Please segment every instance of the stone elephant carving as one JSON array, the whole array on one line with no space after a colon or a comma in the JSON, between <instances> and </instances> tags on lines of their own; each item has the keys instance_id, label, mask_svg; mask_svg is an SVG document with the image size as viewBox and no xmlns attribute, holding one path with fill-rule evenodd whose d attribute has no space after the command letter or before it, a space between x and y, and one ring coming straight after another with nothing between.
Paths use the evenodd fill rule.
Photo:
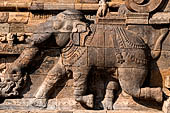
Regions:
<instances>
[{"instance_id":1,"label":"stone elephant carving","mask_svg":"<svg viewBox=\"0 0 170 113\"><path fill-rule=\"evenodd\" d=\"M40 45L52 36L54 36L56 41L57 46L61 49L59 60L54 66L48 73L45 79L35 95L35 99L48 99L48 93L57 81L61 79L64 76L71 74L73 74L74 84L74 92L75 100L85 105L90 108L93 108L93 94L86 94L87 86L87 77L92 67L104 67L106 70L110 68L114 68L117 70L119 83L123 91L132 96L138 98L150 99L155 100L159 102L163 100L162 96L163 94L160 87L156 88L141 88L144 82L148 72L148 59L147 52L148 48L142 39L134 34L133 32L129 31L124 28L116 26L110 28L110 32L108 37L111 37L111 43L113 43L113 47L108 47L102 46L98 48L93 45L95 41L94 35L98 40L101 36L95 36L98 29L97 25L93 25L89 26L85 18L81 12L74 10L67 10L60 13L56 16L49 18L46 22L41 24L37 28L32 37L25 39L29 46L22 52L22 54L8 67L4 74L9 74L22 75L24 68L28 66L39 50ZM161 43L164 38L168 33L168 29L164 29L161 35L158 39L154 50L156 50L155 58L160 55L161 49ZM5 97L9 92L3 91L6 89L2 87L0 92L5 92L0 96ZM109 87L111 86L113 90L116 88L116 83L113 82ZM108 109L112 109L112 102L108 105ZM40 106L36 101L32 104L35 106ZM98 50L99 50L98 55L94 54ZM96 57L100 57L101 59L96 60ZM106 29L101 32L107 31ZM19 76L20 79L23 76ZM42 106L45 107L46 105Z\"/></svg>"}]
</instances>

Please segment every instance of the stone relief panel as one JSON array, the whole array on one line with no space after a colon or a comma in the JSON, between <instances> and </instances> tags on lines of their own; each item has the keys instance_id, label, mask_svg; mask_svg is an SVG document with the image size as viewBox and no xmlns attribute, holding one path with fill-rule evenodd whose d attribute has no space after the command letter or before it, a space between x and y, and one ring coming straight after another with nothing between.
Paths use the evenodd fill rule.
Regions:
<instances>
[{"instance_id":1,"label":"stone relief panel","mask_svg":"<svg viewBox=\"0 0 170 113\"><path fill-rule=\"evenodd\" d=\"M169 113L170 105L169 99L170 93L169 56L169 23L169 13L168 9L169 1L161 0L151 0L147 1L143 0L138 1L134 0L121 1L118 5L118 1L96 0L90 1L86 0L74 1L57 1L43 2L33 0L33 4L27 12L0 12L0 40L0 54L2 59L0 59L0 96L4 99L0 105L4 109L14 105L13 109L23 109L72 110L76 109L111 110L133 109L134 110L157 110ZM63 11L46 11L52 2L58 3L63 2L66 8L62 7L58 9L61 10L69 8L73 6L67 7L67 3L75 5L77 3L88 3L90 9L87 9L92 11L90 4L99 6L90 14L82 8L80 12L74 8ZM117 3L116 7L112 4Z\"/></svg>"}]
</instances>

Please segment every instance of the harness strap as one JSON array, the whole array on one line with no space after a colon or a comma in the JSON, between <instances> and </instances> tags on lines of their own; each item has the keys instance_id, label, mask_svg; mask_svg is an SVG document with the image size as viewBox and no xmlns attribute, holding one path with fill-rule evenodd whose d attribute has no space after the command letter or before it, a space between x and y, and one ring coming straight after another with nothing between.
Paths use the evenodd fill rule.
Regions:
<instances>
[{"instance_id":1,"label":"harness strap","mask_svg":"<svg viewBox=\"0 0 170 113\"><path fill-rule=\"evenodd\" d=\"M113 28L116 33L116 36L111 37L113 38L113 42L115 50L115 54L117 62L118 63L122 64L122 63L126 61L124 60L122 55L121 52L118 42L118 40L116 39L122 38L120 34L120 32L118 32L118 28L116 27Z\"/></svg>"}]
</instances>

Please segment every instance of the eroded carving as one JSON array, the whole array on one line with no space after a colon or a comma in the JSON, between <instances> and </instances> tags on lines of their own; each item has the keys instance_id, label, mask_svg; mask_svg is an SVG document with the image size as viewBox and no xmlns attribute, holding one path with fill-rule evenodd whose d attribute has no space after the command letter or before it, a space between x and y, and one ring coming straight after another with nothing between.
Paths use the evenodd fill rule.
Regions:
<instances>
[{"instance_id":1,"label":"eroded carving","mask_svg":"<svg viewBox=\"0 0 170 113\"><path fill-rule=\"evenodd\" d=\"M106 3L106 0L100 0L99 3L99 8L97 12L97 16L101 16L102 17L106 15L108 6Z\"/></svg>"},{"instance_id":2,"label":"eroded carving","mask_svg":"<svg viewBox=\"0 0 170 113\"><path fill-rule=\"evenodd\" d=\"M126 0L126 4L127 8L133 11L144 13L148 12L146 13L148 13L158 9L158 7L164 3L166 1L164 0Z\"/></svg>"},{"instance_id":3,"label":"eroded carving","mask_svg":"<svg viewBox=\"0 0 170 113\"><path fill-rule=\"evenodd\" d=\"M32 33L12 33L4 34L6 33L1 33L0 36L0 42L3 43L8 43L10 45L21 43L25 42L25 39L29 37L31 37Z\"/></svg>"},{"instance_id":4,"label":"eroded carving","mask_svg":"<svg viewBox=\"0 0 170 113\"><path fill-rule=\"evenodd\" d=\"M148 61L149 59L147 53L148 48L142 38L138 36L134 33L122 27L115 26L111 29L110 34L113 43L113 47L109 48L100 45L94 46L92 42L95 39L96 31L98 31L97 25L91 26L88 23L83 14L78 11L74 10L67 10L55 16L53 16L43 23L38 26L36 31L33 33L32 37L26 38L26 43L29 45L22 53L7 69L4 73L4 78L1 83L7 85L0 90L2 97L7 97L12 95L8 92L17 92L14 90L21 86L19 85L10 85L14 83L16 84L20 84L20 79L24 80L24 74L27 72L23 71L31 62L34 57L35 57L41 46L40 45L44 42L51 37L55 37L56 43L61 50L60 56L58 61L48 73L45 79L35 95L35 99L32 105L39 107L46 107L48 97L50 92L54 86L59 80L65 76L69 77L69 76L73 74L74 84L74 92L75 100L79 102L89 108L94 108L94 98L93 94L87 94L87 77L90 71L93 67L102 67L107 68L111 67L116 69L118 76L119 83L115 81L112 81L108 83L106 91L105 99L103 102L105 109L113 109L114 92L118 90L118 84L120 83L122 90L133 97L140 99L150 99L159 102L163 102L163 93L160 87L154 88L147 87L145 88L141 88L143 84L148 73ZM156 42L154 50L156 50L152 54L153 58L159 57L161 52L161 45L163 40L169 32L168 28L163 29L161 34ZM102 59L99 64L95 62L96 56L95 51L100 51L99 55L105 57L105 52L101 52L104 50L109 52L107 57L110 58L102 63ZM106 65L107 60L113 60L110 64ZM17 93L12 93L13 97L19 94ZM7 75L11 75L9 80ZM12 79L16 77L16 80ZM106 30L103 31L105 34ZM109 51L110 48L112 52ZM101 46L100 48L97 46Z\"/></svg>"}]
</instances>

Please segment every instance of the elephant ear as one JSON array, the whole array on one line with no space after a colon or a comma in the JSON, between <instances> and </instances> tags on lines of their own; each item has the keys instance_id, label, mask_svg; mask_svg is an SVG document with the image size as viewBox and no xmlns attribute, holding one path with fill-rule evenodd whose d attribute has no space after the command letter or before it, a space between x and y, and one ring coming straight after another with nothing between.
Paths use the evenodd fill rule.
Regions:
<instances>
[{"instance_id":1,"label":"elephant ear","mask_svg":"<svg viewBox=\"0 0 170 113\"><path fill-rule=\"evenodd\" d=\"M72 38L74 45L79 46L80 46L80 33L82 33L87 32L87 28L85 23L84 22L76 21L77 22L73 22L73 27L72 34Z\"/></svg>"},{"instance_id":2,"label":"elephant ear","mask_svg":"<svg viewBox=\"0 0 170 113\"><path fill-rule=\"evenodd\" d=\"M74 22L73 23L73 27L72 31L73 33L78 32L79 33L86 32L87 31L86 26L87 25L83 22L78 21Z\"/></svg>"},{"instance_id":3,"label":"elephant ear","mask_svg":"<svg viewBox=\"0 0 170 113\"><path fill-rule=\"evenodd\" d=\"M80 33L72 33L72 40L74 45L79 46L80 46Z\"/></svg>"}]
</instances>

